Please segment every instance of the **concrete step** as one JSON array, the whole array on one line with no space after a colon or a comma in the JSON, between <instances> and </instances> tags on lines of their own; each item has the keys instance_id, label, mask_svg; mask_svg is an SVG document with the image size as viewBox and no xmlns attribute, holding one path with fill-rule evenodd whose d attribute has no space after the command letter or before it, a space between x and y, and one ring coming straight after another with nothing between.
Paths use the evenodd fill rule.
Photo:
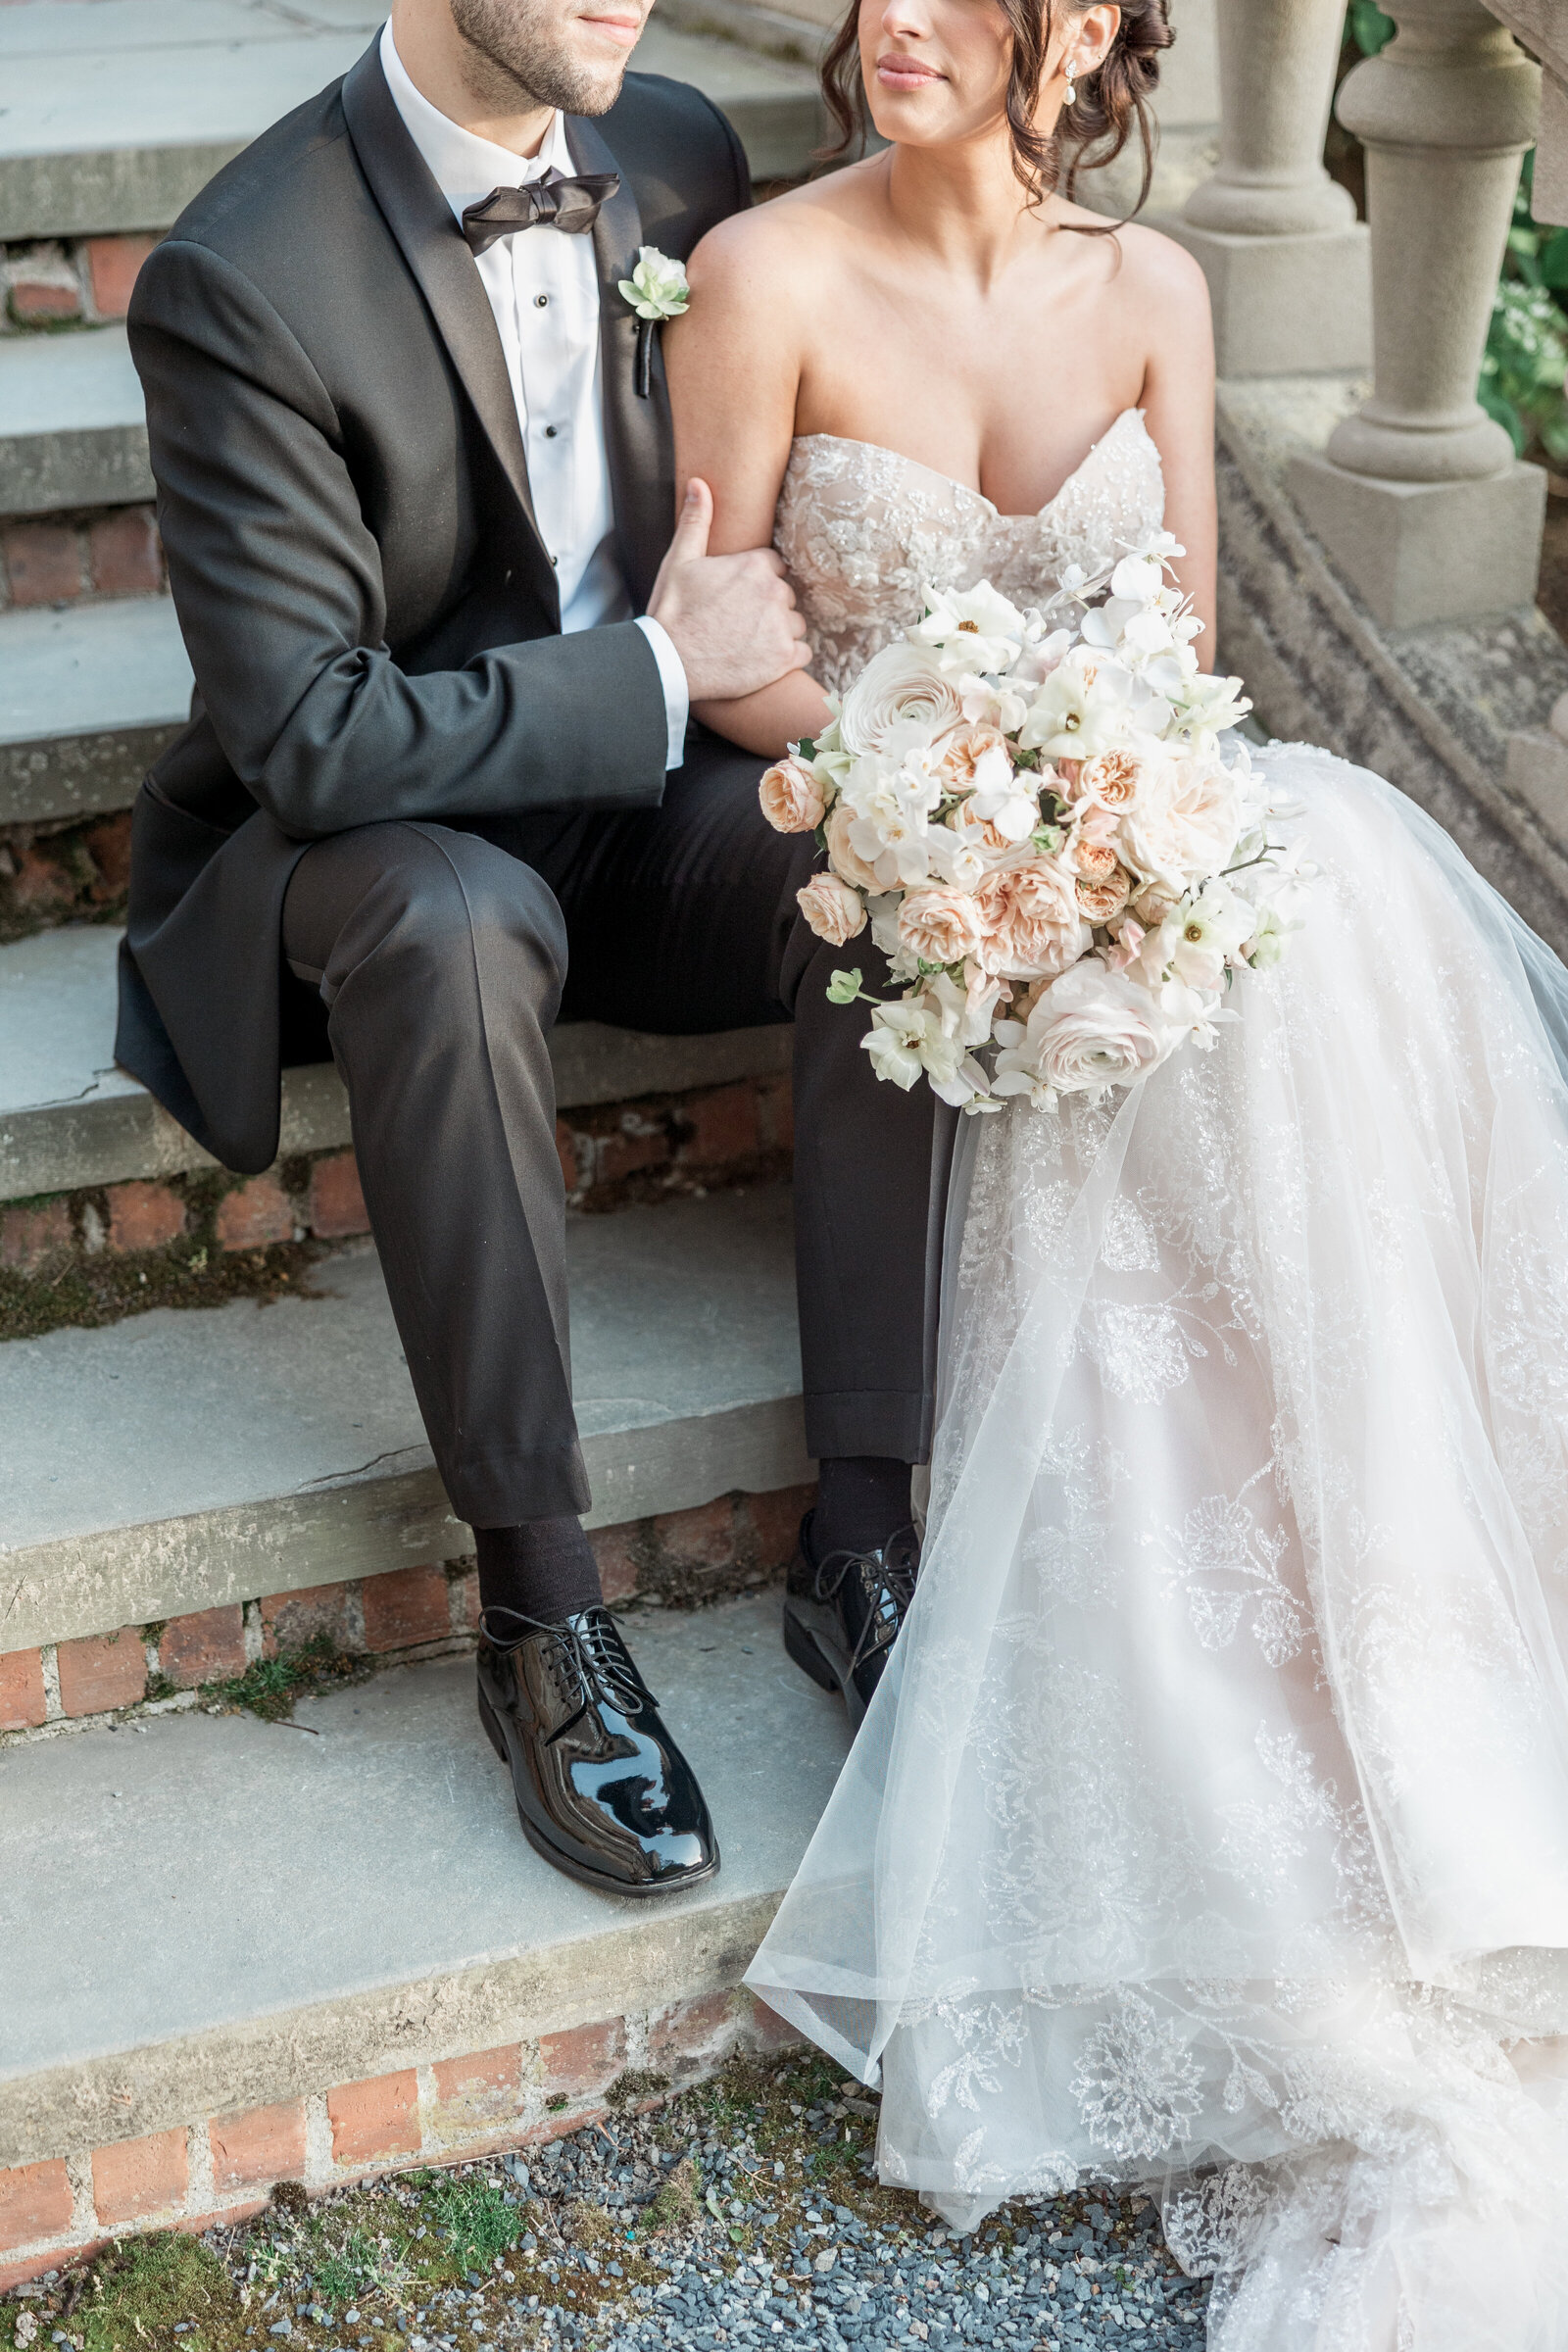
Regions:
<instances>
[{"instance_id":1,"label":"concrete step","mask_svg":"<svg viewBox=\"0 0 1568 2352\"><path fill-rule=\"evenodd\" d=\"M348 69L385 15L374 0L15 0L0 12L0 240L166 227L214 172L274 120ZM720 40L655 25L647 31L637 53L640 68L696 82L730 115L759 179L799 172L820 136L820 99L810 71Z\"/></svg>"},{"instance_id":2,"label":"concrete step","mask_svg":"<svg viewBox=\"0 0 1568 2352\"><path fill-rule=\"evenodd\" d=\"M637 1619L635 1652L709 1792L723 1859L718 1877L686 1896L634 1904L578 1888L535 1857L521 1838L505 1778L476 1721L468 1660L427 1662L298 1706L295 1727L189 1713L16 1747L0 1758L0 1945L7 1953L7 1996L0 2008L0 2166L54 2161L242 2110L268 2109L274 2137L285 2138L286 2102L320 2100L319 2141L300 2132L307 2178L324 2187L343 2149L320 2095L355 2082L362 2117L375 2078L395 2069L416 2099L403 2158L440 2152L441 2062L484 2050L499 2089L509 2055L514 2084L491 2131L514 2141L549 2125L550 2075L518 2058L518 2041L719 1993L736 1983L804 1849L849 1744L843 1711L786 1662L779 1643L777 1599L766 1595L689 1616ZM601 2082L627 2063L660 2064L657 2031L639 2053L607 2051ZM101 2201L108 2168L91 2167Z\"/></svg>"},{"instance_id":3,"label":"concrete step","mask_svg":"<svg viewBox=\"0 0 1568 2352\"><path fill-rule=\"evenodd\" d=\"M134 1079L114 1065L116 930L106 927L66 927L0 949L0 1201L195 1170L215 1164ZM783 1026L668 1039L583 1021L561 1026L550 1041L559 1107L566 1110L770 1076L789 1068L792 1032ZM323 1064L285 1071L280 1157L339 1148L350 1141L347 1100L334 1068Z\"/></svg>"},{"instance_id":4,"label":"concrete step","mask_svg":"<svg viewBox=\"0 0 1568 2352\"><path fill-rule=\"evenodd\" d=\"M472 1547L468 1531L453 1518L430 1458L372 1245L348 1244L313 1268L308 1292L260 1304L248 1298L207 1310L159 1308L99 1330L68 1329L0 1346L0 1580L6 1651L115 1630L244 1600L461 1556ZM777 1186L567 1220L574 1392L598 1527L699 1506L734 1489L760 1494L806 1483L788 1191Z\"/></svg>"},{"instance_id":5,"label":"concrete step","mask_svg":"<svg viewBox=\"0 0 1568 2352\"><path fill-rule=\"evenodd\" d=\"M150 500L154 496L140 385L130 359L124 326L116 324L64 334L30 334L0 339L0 515L24 515Z\"/></svg>"},{"instance_id":6,"label":"concrete step","mask_svg":"<svg viewBox=\"0 0 1568 2352\"><path fill-rule=\"evenodd\" d=\"M172 738L188 715L191 674L171 598L159 596L0 613L0 825L95 814L127 807L148 764Z\"/></svg>"}]
</instances>

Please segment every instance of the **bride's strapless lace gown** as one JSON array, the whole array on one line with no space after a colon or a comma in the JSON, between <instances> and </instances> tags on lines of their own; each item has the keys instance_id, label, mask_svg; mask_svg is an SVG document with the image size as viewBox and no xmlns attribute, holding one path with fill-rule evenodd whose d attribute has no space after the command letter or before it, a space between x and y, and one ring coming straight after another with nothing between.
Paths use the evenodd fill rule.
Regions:
<instances>
[{"instance_id":1,"label":"bride's strapless lace gown","mask_svg":"<svg viewBox=\"0 0 1568 2352\"><path fill-rule=\"evenodd\" d=\"M1241 983L1242 1020L1135 1090L1042 1116L1020 1103L962 1125L944 1285L939 1418L926 1555L910 1616L836 1793L749 1981L882 2095L879 2165L956 2220L1093 2177L1158 2185L1181 2260L1215 2277L1209 2340L1229 2352L1563 2352L1568 2338L1568 974L1474 874L1446 836L1389 785L1319 752L1275 746L1259 756L1300 800L1320 872L1306 928L1278 971ZM1161 518L1159 463L1136 411L1126 414L1038 518L1004 518L981 497L890 453L817 435L795 444L777 525L825 676L839 681L918 610L919 583L991 577L1025 602Z\"/></svg>"}]
</instances>

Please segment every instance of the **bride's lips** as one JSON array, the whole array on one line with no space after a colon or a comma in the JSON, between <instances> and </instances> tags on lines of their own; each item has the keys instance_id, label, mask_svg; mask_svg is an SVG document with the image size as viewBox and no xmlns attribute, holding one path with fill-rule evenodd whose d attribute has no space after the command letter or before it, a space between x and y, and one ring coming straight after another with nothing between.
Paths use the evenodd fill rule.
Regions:
<instances>
[{"instance_id":1,"label":"bride's lips","mask_svg":"<svg viewBox=\"0 0 1568 2352\"><path fill-rule=\"evenodd\" d=\"M919 90L945 80L946 76L915 59L896 54L890 54L877 59L875 70L878 82L889 89L911 91Z\"/></svg>"},{"instance_id":2,"label":"bride's lips","mask_svg":"<svg viewBox=\"0 0 1568 2352\"><path fill-rule=\"evenodd\" d=\"M642 28L642 14L630 15L618 12L586 14L579 20L628 50L635 45Z\"/></svg>"}]
</instances>

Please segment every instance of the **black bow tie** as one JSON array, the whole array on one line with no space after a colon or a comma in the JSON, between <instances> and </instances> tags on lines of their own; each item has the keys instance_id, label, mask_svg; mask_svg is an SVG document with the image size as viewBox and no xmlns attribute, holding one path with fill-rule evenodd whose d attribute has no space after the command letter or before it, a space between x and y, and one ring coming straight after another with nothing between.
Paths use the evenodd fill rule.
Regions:
<instances>
[{"instance_id":1,"label":"black bow tie","mask_svg":"<svg viewBox=\"0 0 1568 2352\"><path fill-rule=\"evenodd\" d=\"M499 187L462 213L461 230L476 258L499 238L544 222L569 234L582 234L590 230L603 205L615 195L621 182L617 173L587 174L569 178L553 166L538 179L518 187Z\"/></svg>"}]
</instances>

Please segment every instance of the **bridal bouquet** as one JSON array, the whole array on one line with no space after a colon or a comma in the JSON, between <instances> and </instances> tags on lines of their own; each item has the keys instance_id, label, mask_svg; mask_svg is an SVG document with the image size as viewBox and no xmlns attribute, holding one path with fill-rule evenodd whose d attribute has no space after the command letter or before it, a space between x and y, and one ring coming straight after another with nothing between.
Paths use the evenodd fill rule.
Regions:
<instances>
[{"instance_id":1,"label":"bridal bouquet","mask_svg":"<svg viewBox=\"0 0 1568 2352\"><path fill-rule=\"evenodd\" d=\"M1201 674L1191 642L1202 627L1167 577L1168 560L1184 551L1161 532L1095 577L1069 573L1048 608L1021 612L986 581L964 592L927 589L922 621L874 657L838 703L830 726L767 770L760 786L764 814L782 832L814 831L829 862L798 895L810 928L836 948L869 930L905 993L889 1002L865 994L859 969L834 973L829 998L873 1004L866 1046L878 1075L909 1089L923 1072L944 1102L976 1112L1017 1094L1048 1111L1065 1095L1138 1083L1187 1041L1212 1046L1234 968L1277 961L1300 866L1269 830L1277 809L1238 745L1222 760L1218 742L1250 709L1236 680Z\"/></svg>"}]
</instances>

